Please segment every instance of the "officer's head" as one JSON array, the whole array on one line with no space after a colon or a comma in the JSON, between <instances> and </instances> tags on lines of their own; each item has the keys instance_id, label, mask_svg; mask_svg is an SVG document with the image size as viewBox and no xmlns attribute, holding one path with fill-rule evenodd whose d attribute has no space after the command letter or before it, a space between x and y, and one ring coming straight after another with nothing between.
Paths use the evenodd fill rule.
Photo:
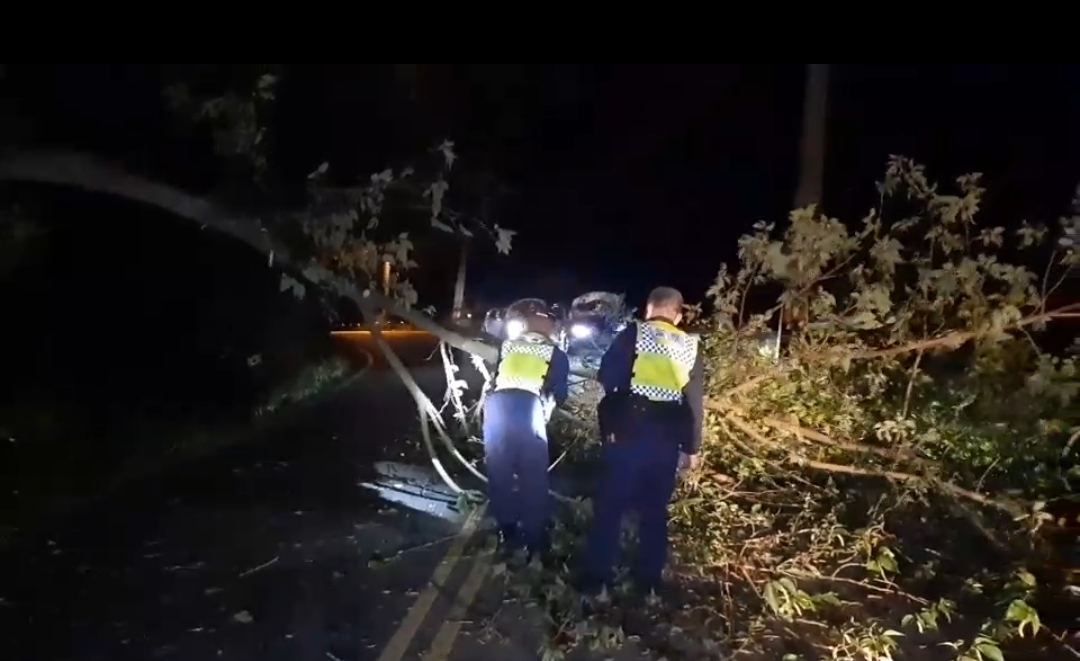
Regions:
<instances>
[{"instance_id":1,"label":"officer's head","mask_svg":"<svg viewBox=\"0 0 1080 661\"><path fill-rule=\"evenodd\" d=\"M546 303L539 299L522 299L510 305L507 309L507 322L513 328L508 328L509 339L514 339L522 333L527 332L539 333L551 338L555 329L554 320Z\"/></svg>"},{"instance_id":2,"label":"officer's head","mask_svg":"<svg viewBox=\"0 0 1080 661\"><path fill-rule=\"evenodd\" d=\"M553 318L548 314L535 313L527 316L524 320L525 328L526 332L537 333L549 338L553 336L555 329L555 324Z\"/></svg>"},{"instance_id":3,"label":"officer's head","mask_svg":"<svg viewBox=\"0 0 1080 661\"><path fill-rule=\"evenodd\" d=\"M682 317L683 297L677 289L662 286L654 289L650 292L646 304L646 319L658 317L667 319L676 324L680 322Z\"/></svg>"}]
</instances>

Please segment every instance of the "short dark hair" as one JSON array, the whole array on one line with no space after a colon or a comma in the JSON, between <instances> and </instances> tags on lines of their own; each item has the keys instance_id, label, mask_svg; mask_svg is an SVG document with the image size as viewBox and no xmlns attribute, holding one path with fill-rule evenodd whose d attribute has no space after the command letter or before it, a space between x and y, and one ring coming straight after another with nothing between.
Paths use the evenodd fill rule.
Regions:
<instances>
[{"instance_id":1,"label":"short dark hair","mask_svg":"<svg viewBox=\"0 0 1080 661\"><path fill-rule=\"evenodd\" d=\"M656 307L675 310L681 310L684 302L682 294L675 288L664 286L653 288L647 299L647 304Z\"/></svg>"}]
</instances>

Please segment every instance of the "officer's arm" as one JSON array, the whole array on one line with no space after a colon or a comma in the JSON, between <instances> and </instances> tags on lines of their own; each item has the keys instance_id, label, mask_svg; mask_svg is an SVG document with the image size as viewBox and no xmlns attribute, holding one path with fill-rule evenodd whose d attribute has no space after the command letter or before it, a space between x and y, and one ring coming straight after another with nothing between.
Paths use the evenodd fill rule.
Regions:
<instances>
[{"instance_id":1,"label":"officer's arm","mask_svg":"<svg viewBox=\"0 0 1080 661\"><path fill-rule=\"evenodd\" d=\"M490 391L494 389L498 374L499 367L501 366L503 355L503 346L500 342L498 349L494 368L490 372L490 377L485 385L486 389Z\"/></svg>"},{"instance_id":2,"label":"officer's arm","mask_svg":"<svg viewBox=\"0 0 1080 661\"><path fill-rule=\"evenodd\" d=\"M631 380L635 349L637 338L637 324L632 324L617 335L608 349L603 355L598 373L598 380L604 389L605 393L610 393L618 389L626 389Z\"/></svg>"},{"instance_id":3,"label":"officer's arm","mask_svg":"<svg viewBox=\"0 0 1080 661\"><path fill-rule=\"evenodd\" d=\"M684 399L692 411L693 425L692 436L681 450L687 454L692 455L697 453L701 444L703 428L704 390L704 378L701 352L699 351L694 364L690 371L688 383L684 386L683 391Z\"/></svg>"},{"instance_id":4,"label":"officer's arm","mask_svg":"<svg viewBox=\"0 0 1080 661\"><path fill-rule=\"evenodd\" d=\"M568 357L564 351L557 348L553 351L547 374L545 378L544 391L552 394L557 406L561 406L568 397L568 384L570 369Z\"/></svg>"}]
</instances>

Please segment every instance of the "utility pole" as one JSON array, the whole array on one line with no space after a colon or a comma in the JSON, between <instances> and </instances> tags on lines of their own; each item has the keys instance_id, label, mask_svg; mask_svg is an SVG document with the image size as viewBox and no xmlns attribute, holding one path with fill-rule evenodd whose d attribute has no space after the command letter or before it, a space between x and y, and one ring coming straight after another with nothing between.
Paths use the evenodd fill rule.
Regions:
<instances>
[{"instance_id":1,"label":"utility pole","mask_svg":"<svg viewBox=\"0 0 1080 661\"><path fill-rule=\"evenodd\" d=\"M823 184L827 130L828 64L808 64L802 116L802 129L799 148L799 173L793 208L800 209L816 203L820 210L823 194ZM798 325L808 314L804 300L791 300L779 312L775 356L779 355L781 332L786 324ZM798 272L792 259L787 277L789 290L800 291L808 284L802 274Z\"/></svg>"},{"instance_id":2,"label":"utility pole","mask_svg":"<svg viewBox=\"0 0 1080 661\"><path fill-rule=\"evenodd\" d=\"M800 144L800 160L799 179L794 201L794 208L802 208L811 204L820 205L822 198L827 126L828 72L829 64L807 64L807 79L803 106L802 129Z\"/></svg>"},{"instance_id":3,"label":"utility pole","mask_svg":"<svg viewBox=\"0 0 1080 661\"><path fill-rule=\"evenodd\" d=\"M391 298L392 274L392 266L389 259L384 259L380 264L380 272L379 279L383 294L387 298ZM376 322L378 326L384 326L387 318L386 310L381 308Z\"/></svg>"}]
</instances>

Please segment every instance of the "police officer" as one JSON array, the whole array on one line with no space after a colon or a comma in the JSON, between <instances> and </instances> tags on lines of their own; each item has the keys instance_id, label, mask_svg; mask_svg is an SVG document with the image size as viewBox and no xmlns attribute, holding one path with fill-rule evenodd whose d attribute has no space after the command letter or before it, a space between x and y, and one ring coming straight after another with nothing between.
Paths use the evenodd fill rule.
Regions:
<instances>
[{"instance_id":1,"label":"police officer","mask_svg":"<svg viewBox=\"0 0 1080 661\"><path fill-rule=\"evenodd\" d=\"M697 338L678 329L683 302L681 294L670 286L653 289L647 301L645 321L631 324L617 336L602 359L598 377L606 393L598 409L604 439L602 477L594 502L594 518L585 561L585 589L592 592L610 584L618 554L622 518L631 510L639 514L639 539L638 560L632 572L636 587L644 593L660 589L668 548L667 509L675 488L677 472L695 467L702 433L703 399L703 378Z\"/></svg>"},{"instance_id":2,"label":"police officer","mask_svg":"<svg viewBox=\"0 0 1080 661\"><path fill-rule=\"evenodd\" d=\"M531 553L543 552L549 511L547 422L554 407L563 403L568 395L569 362L566 354L553 343L554 322L544 306L536 302L524 310L510 310L507 320L516 319L523 323L524 333L503 342L490 390L485 398L483 413L483 432L488 483L489 509L498 526L501 544L505 553L524 547Z\"/></svg>"}]
</instances>

